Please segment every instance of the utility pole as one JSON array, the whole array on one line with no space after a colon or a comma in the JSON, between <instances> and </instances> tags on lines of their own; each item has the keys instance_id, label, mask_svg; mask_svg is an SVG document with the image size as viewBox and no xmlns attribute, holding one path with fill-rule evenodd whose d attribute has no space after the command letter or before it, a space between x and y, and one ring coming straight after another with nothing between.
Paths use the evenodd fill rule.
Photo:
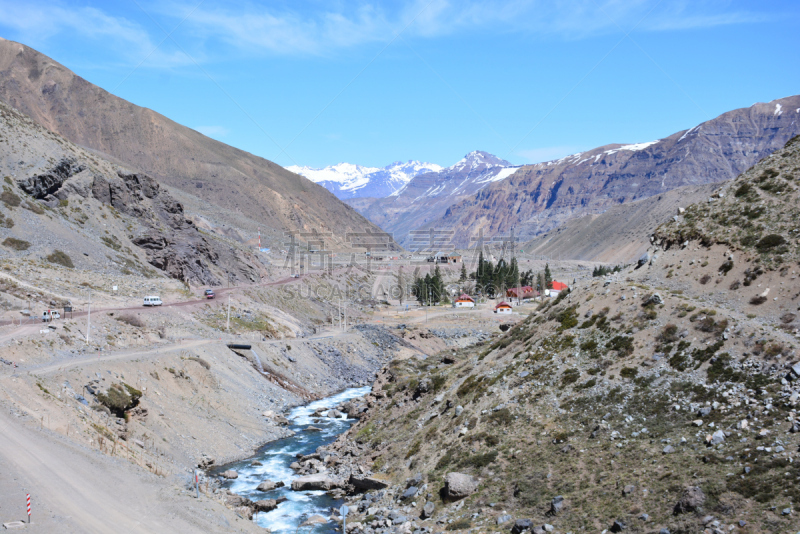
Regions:
<instances>
[{"instance_id":1,"label":"utility pole","mask_svg":"<svg viewBox=\"0 0 800 534\"><path fill-rule=\"evenodd\" d=\"M345 301L344 306L344 329L345 333L347 329L347 320L346 309L346 305L347 303Z\"/></svg>"},{"instance_id":2,"label":"utility pole","mask_svg":"<svg viewBox=\"0 0 800 534\"><path fill-rule=\"evenodd\" d=\"M88 345L90 338L90 326L91 304L91 289L89 289L88 305L87 322L86 342Z\"/></svg>"},{"instance_id":3,"label":"utility pole","mask_svg":"<svg viewBox=\"0 0 800 534\"><path fill-rule=\"evenodd\" d=\"M228 295L228 299L227 316L226 330L229 332L230 316L230 295Z\"/></svg>"}]
</instances>

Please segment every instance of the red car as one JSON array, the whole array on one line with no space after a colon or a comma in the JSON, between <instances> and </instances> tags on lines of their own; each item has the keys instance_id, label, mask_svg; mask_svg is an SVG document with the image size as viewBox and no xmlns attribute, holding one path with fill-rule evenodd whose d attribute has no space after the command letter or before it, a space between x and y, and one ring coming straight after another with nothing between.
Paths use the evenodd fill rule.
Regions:
<instances>
[{"instance_id":1,"label":"red car","mask_svg":"<svg viewBox=\"0 0 800 534\"><path fill-rule=\"evenodd\" d=\"M215 294L213 290L209 289L207 289L206 291L205 289L204 295L206 299L213 299L215 298Z\"/></svg>"}]
</instances>

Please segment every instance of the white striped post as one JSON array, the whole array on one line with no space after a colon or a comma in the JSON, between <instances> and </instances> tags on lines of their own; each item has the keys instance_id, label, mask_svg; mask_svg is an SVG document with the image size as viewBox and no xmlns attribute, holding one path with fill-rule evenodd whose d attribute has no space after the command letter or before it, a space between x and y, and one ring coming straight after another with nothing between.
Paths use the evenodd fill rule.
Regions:
<instances>
[{"instance_id":1,"label":"white striped post","mask_svg":"<svg viewBox=\"0 0 800 534\"><path fill-rule=\"evenodd\" d=\"M28 522L30 525L31 521L31 505L30 494L26 494L27 513L28 517Z\"/></svg>"}]
</instances>

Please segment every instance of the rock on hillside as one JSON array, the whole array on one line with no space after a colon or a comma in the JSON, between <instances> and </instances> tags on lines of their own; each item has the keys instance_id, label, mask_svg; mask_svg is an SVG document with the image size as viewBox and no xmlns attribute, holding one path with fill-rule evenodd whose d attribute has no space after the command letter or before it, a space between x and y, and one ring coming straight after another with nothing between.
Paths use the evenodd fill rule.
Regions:
<instances>
[{"instance_id":1,"label":"rock on hillside","mask_svg":"<svg viewBox=\"0 0 800 534\"><path fill-rule=\"evenodd\" d=\"M419 223L418 228L458 229L455 245L466 246L469 235L475 235L481 228L487 236L509 234L512 228L523 238L530 238L553 229L571 218L593 213L601 213L615 205L654 196L682 186L715 183L732 179L786 143L791 137L800 133L800 95L767 102L729 112L686 131L679 132L657 141L628 145L609 145L553 161L523 167L507 179L489 185L467 199L451 205L442 217Z\"/></svg>"},{"instance_id":2,"label":"rock on hillside","mask_svg":"<svg viewBox=\"0 0 800 534\"><path fill-rule=\"evenodd\" d=\"M113 95L83 79L53 60L24 45L0 39L0 99L28 116L46 128L81 146L109 155L111 160L117 160L150 176L159 182L189 193L216 207L227 222L254 234L257 226L264 230L265 241L283 242L285 231L307 231L332 232L334 242L342 243L348 231L379 230L322 187L269 161L211 139L148 109L137 106ZM22 173L21 166L11 166L13 172Z\"/></svg>"}]
</instances>

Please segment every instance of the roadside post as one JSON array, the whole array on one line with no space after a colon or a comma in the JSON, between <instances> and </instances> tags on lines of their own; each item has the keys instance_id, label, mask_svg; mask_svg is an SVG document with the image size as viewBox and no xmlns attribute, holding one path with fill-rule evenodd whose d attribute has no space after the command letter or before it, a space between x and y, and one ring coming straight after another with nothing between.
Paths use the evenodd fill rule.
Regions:
<instances>
[{"instance_id":1,"label":"roadside post","mask_svg":"<svg viewBox=\"0 0 800 534\"><path fill-rule=\"evenodd\" d=\"M343 534L346 534L346 515L348 514L349 510L349 509L346 505L342 505L339 511L342 517L343 523Z\"/></svg>"},{"instance_id":2,"label":"roadside post","mask_svg":"<svg viewBox=\"0 0 800 534\"><path fill-rule=\"evenodd\" d=\"M194 478L196 493L196 498L199 499L199 479L198 472L195 468L194 473Z\"/></svg>"},{"instance_id":3,"label":"roadside post","mask_svg":"<svg viewBox=\"0 0 800 534\"><path fill-rule=\"evenodd\" d=\"M27 513L28 517L28 524L32 523L31 522L31 505L30 494L26 494Z\"/></svg>"}]
</instances>

